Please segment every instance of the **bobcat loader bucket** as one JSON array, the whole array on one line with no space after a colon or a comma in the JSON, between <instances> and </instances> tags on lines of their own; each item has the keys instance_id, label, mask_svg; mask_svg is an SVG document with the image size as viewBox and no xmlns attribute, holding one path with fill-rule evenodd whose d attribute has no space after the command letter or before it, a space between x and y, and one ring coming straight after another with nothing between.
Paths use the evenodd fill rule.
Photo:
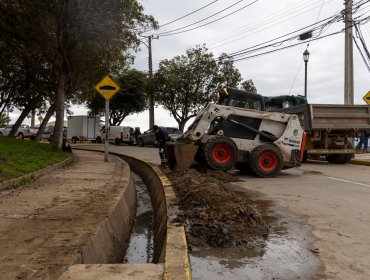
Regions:
<instances>
[{"instance_id":1,"label":"bobcat loader bucket","mask_svg":"<svg viewBox=\"0 0 370 280\"><path fill-rule=\"evenodd\" d=\"M172 142L166 144L166 154L168 161L168 165L171 170L174 170L185 169L189 168L191 164L198 149L198 146L193 144L192 144L177 142L170 143Z\"/></svg>"}]
</instances>

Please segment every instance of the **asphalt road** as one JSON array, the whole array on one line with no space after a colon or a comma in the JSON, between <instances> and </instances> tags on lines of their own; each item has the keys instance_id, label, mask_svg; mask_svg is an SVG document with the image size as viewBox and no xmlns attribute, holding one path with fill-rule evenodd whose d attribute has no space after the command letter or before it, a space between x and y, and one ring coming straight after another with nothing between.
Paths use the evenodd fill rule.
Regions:
<instances>
[{"instance_id":1,"label":"asphalt road","mask_svg":"<svg viewBox=\"0 0 370 280\"><path fill-rule=\"evenodd\" d=\"M299 168L283 171L281 175L275 178L263 179L246 176L241 176L243 182L237 184L248 191L257 191L260 198L274 201L277 205L286 209L304 218L305 222L313 227L313 234L316 240L310 247L316 249L318 256L324 264L325 270L322 279L370 279L370 233L370 167L366 166L349 164L345 165L335 165L325 162L311 161ZM301 279L305 279L304 274Z\"/></svg>"}]
</instances>

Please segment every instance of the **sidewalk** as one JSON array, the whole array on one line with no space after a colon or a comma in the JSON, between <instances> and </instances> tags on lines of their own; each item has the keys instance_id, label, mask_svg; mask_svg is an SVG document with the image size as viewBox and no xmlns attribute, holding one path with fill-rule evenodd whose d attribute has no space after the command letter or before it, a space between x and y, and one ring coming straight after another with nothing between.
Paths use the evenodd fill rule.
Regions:
<instances>
[{"instance_id":1,"label":"sidewalk","mask_svg":"<svg viewBox=\"0 0 370 280\"><path fill-rule=\"evenodd\" d=\"M66 268L82 256L81 250L86 246L101 224L111 212L113 207L124 191L128 183L130 171L128 165L114 157L110 157L108 162L104 162L103 154L83 151L74 151L76 158L73 163L63 168L55 170L43 176L31 185L12 190L0 191L0 263L1 279L57 279Z\"/></svg>"}]
</instances>

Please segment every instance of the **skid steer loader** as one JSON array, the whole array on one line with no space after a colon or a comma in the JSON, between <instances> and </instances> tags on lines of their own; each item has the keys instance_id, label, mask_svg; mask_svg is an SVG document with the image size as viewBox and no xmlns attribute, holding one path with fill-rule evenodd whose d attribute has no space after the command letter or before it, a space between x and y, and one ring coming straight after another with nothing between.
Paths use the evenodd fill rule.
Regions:
<instances>
[{"instance_id":1,"label":"skid steer loader","mask_svg":"<svg viewBox=\"0 0 370 280\"><path fill-rule=\"evenodd\" d=\"M194 160L200 163L206 163L210 168L218 170L228 170L234 167L242 171L250 171L255 175L261 177L271 177L276 175L283 169L300 166L303 154L305 141L305 133L301 127L297 116L283 113L274 113L242 108L211 104L202 109L186 132L175 143L167 143L166 152L171 170L188 168Z\"/></svg>"}]
</instances>

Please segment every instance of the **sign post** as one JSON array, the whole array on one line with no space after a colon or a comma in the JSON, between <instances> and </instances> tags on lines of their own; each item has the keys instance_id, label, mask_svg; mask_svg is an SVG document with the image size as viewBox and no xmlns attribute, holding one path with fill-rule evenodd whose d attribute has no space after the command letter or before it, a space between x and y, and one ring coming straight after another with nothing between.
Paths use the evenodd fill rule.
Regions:
<instances>
[{"instance_id":1,"label":"sign post","mask_svg":"<svg viewBox=\"0 0 370 280\"><path fill-rule=\"evenodd\" d=\"M370 90L369 93L368 91L366 95L365 93L365 97L364 95L363 99L369 106L370 104Z\"/></svg>"},{"instance_id":2,"label":"sign post","mask_svg":"<svg viewBox=\"0 0 370 280\"><path fill-rule=\"evenodd\" d=\"M120 89L120 88L107 74L95 87L96 91L98 91L103 97L106 101L105 102L105 130L104 128L105 135L104 156L104 161L106 162L108 161L109 145L108 147L109 137L109 101Z\"/></svg>"}]
</instances>

